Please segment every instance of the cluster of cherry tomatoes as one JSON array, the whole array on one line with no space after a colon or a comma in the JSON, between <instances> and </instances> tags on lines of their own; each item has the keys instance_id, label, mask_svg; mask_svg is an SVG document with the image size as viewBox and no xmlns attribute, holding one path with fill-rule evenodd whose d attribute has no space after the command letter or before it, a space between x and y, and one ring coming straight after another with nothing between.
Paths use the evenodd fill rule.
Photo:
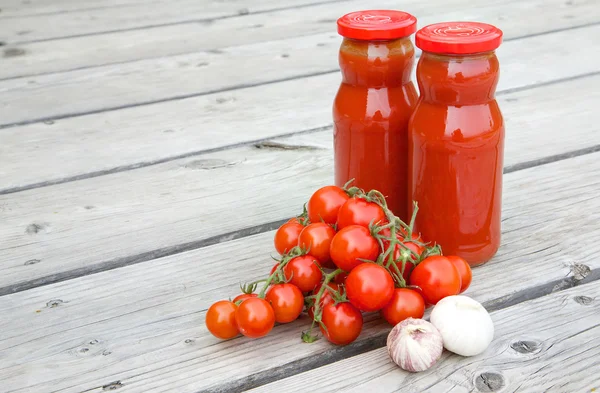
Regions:
<instances>
[{"instance_id":1,"label":"cluster of cherry tomatoes","mask_svg":"<svg viewBox=\"0 0 600 393\"><path fill-rule=\"evenodd\" d=\"M283 224L275 234L274 244L281 257L271 270L267 278L245 285L242 293L232 300L222 300L212 305L206 313L206 326L211 333L222 340L232 338L240 334L254 338L261 337L269 333L276 323L288 323L297 319L304 310L313 321L310 330L301 334L304 341L311 342L318 338L312 331L317 325L323 336L334 344L343 345L350 343L359 336L363 325L362 312L379 312L386 321L394 325L409 317L421 318L427 305L434 305L442 298L464 292L471 283L471 269L465 260L456 256L442 256L440 247L423 242L420 235L413 233L413 224L418 208L414 206L411 223L404 223L389 210L384 197L376 189L367 193L355 187L347 189L334 186L326 186L316 191L306 205L303 213ZM262 284L261 292L255 291Z\"/></svg>"}]
</instances>

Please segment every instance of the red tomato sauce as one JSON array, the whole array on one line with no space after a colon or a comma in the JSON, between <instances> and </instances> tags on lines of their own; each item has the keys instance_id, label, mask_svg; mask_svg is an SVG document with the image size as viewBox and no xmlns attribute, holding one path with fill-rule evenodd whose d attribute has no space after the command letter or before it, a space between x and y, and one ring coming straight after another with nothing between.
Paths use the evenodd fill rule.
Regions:
<instances>
[{"instance_id":1,"label":"red tomato sauce","mask_svg":"<svg viewBox=\"0 0 600 393\"><path fill-rule=\"evenodd\" d=\"M419 206L416 227L426 241L434 241L441 245L444 254L461 256L473 266L490 260L498 249L500 244L503 156L505 131L503 118L494 95L499 76L499 62L493 50L477 53L468 53L469 47L456 49L457 53L435 53L426 51L428 47L426 41L422 47L424 51L417 66L417 79L421 95L409 125L409 179L410 199L418 201ZM498 47L501 31L496 44L491 43L485 48ZM455 42L459 43L463 36L457 36Z\"/></svg>"},{"instance_id":2,"label":"red tomato sauce","mask_svg":"<svg viewBox=\"0 0 600 393\"><path fill-rule=\"evenodd\" d=\"M411 15L396 11L380 11L381 15L365 15L374 11L365 11L358 17L354 16L350 23L355 23L359 17L370 21L372 26L391 17L394 23L387 22L383 24L380 31L372 28L363 32L355 30L349 32L338 27L339 33L345 36L340 48L339 59L342 75L342 82L335 99L333 108L334 130L335 184L342 187L349 179L354 179L354 185L366 190L377 189L385 195L390 209L402 219L407 219L408 149L408 121L418 98L415 86L410 79L415 57L415 50L408 36L415 30L416 20ZM393 26L397 19L403 25L395 30ZM358 39L362 33L369 39Z\"/></svg>"}]
</instances>

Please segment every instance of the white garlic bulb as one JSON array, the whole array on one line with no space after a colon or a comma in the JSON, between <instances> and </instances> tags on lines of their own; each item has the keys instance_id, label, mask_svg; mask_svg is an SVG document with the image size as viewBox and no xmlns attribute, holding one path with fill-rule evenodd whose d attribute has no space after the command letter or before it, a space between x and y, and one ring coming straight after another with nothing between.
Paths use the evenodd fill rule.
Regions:
<instances>
[{"instance_id":1,"label":"white garlic bulb","mask_svg":"<svg viewBox=\"0 0 600 393\"><path fill-rule=\"evenodd\" d=\"M429 322L422 319L407 318L395 326L388 335L387 342L387 346L388 352L392 360L403 369L412 372L424 371L434 365L441 356L443 349L443 343L441 333Z\"/></svg>"},{"instance_id":2,"label":"white garlic bulb","mask_svg":"<svg viewBox=\"0 0 600 393\"><path fill-rule=\"evenodd\" d=\"M448 350L462 356L473 356L484 352L491 342L494 335L494 328L492 320L486 309L478 302L466 296L460 295L446 297L438 302L431 313L430 318L431 323L438 329L442 336L444 347Z\"/></svg>"}]
</instances>

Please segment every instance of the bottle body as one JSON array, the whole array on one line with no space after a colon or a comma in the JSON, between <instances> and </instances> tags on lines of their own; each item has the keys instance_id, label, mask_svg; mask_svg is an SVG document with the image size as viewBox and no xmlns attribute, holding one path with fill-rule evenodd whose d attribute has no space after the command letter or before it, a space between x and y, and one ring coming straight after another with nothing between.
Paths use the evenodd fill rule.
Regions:
<instances>
[{"instance_id":1,"label":"bottle body","mask_svg":"<svg viewBox=\"0 0 600 393\"><path fill-rule=\"evenodd\" d=\"M441 245L444 254L461 256L472 265L482 264L492 258L500 246L503 156L504 152L504 121L494 95L499 76L499 64L494 52L468 55L442 55L424 52L416 69L421 96L409 123L409 199L417 201L419 206L415 229L428 241L434 241Z\"/></svg>"},{"instance_id":2,"label":"bottle body","mask_svg":"<svg viewBox=\"0 0 600 393\"><path fill-rule=\"evenodd\" d=\"M333 104L335 180L336 185L342 186L351 179L355 179L352 184L366 190L377 189L386 196L390 209L402 219L407 219L408 149L408 122L418 98L415 87L410 78L415 56L414 47L408 37L383 41L359 41L345 38L341 46L339 58L343 79Z\"/></svg>"}]
</instances>

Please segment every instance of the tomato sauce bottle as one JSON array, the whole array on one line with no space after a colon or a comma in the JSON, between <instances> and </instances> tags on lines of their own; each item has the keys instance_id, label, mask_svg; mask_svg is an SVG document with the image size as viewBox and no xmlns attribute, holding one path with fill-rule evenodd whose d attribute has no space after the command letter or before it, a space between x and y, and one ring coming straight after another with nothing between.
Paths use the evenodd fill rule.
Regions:
<instances>
[{"instance_id":1,"label":"tomato sauce bottle","mask_svg":"<svg viewBox=\"0 0 600 393\"><path fill-rule=\"evenodd\" d=\"M472 22L448 22L426 26L417 32L414 43L423 51L417 66L417 79L421 95L409 124L409 198L419 203L416 227L426 241L434 241L441 245L444 254L461 256L472 265L482 264L492 258L500 246L501 204L504 139L504 121L494 94L499 78L499 63L494 51L501 43L502 31L491 25Z\"/></svg>"},{"instance_id":2,"label":"tomato sauce bottle","mask_svg":"<svg viewBox=\"0 0 600 393\"><path fill-rule=\"evenodd\" d=\"M416 18L408 13L389 10L372 10L355 12L345 15L337 21L339 34L344 37L339 53L342 81L333 105L334 132L335 184L341 187L352 178L354 185L366 190L377 189L385 195L390 209L405 221L408 215L407 206L408 122L418 97L411 75L415 57L415 50L409 37L416 31Z\"/></svg>"}]
</instances>

